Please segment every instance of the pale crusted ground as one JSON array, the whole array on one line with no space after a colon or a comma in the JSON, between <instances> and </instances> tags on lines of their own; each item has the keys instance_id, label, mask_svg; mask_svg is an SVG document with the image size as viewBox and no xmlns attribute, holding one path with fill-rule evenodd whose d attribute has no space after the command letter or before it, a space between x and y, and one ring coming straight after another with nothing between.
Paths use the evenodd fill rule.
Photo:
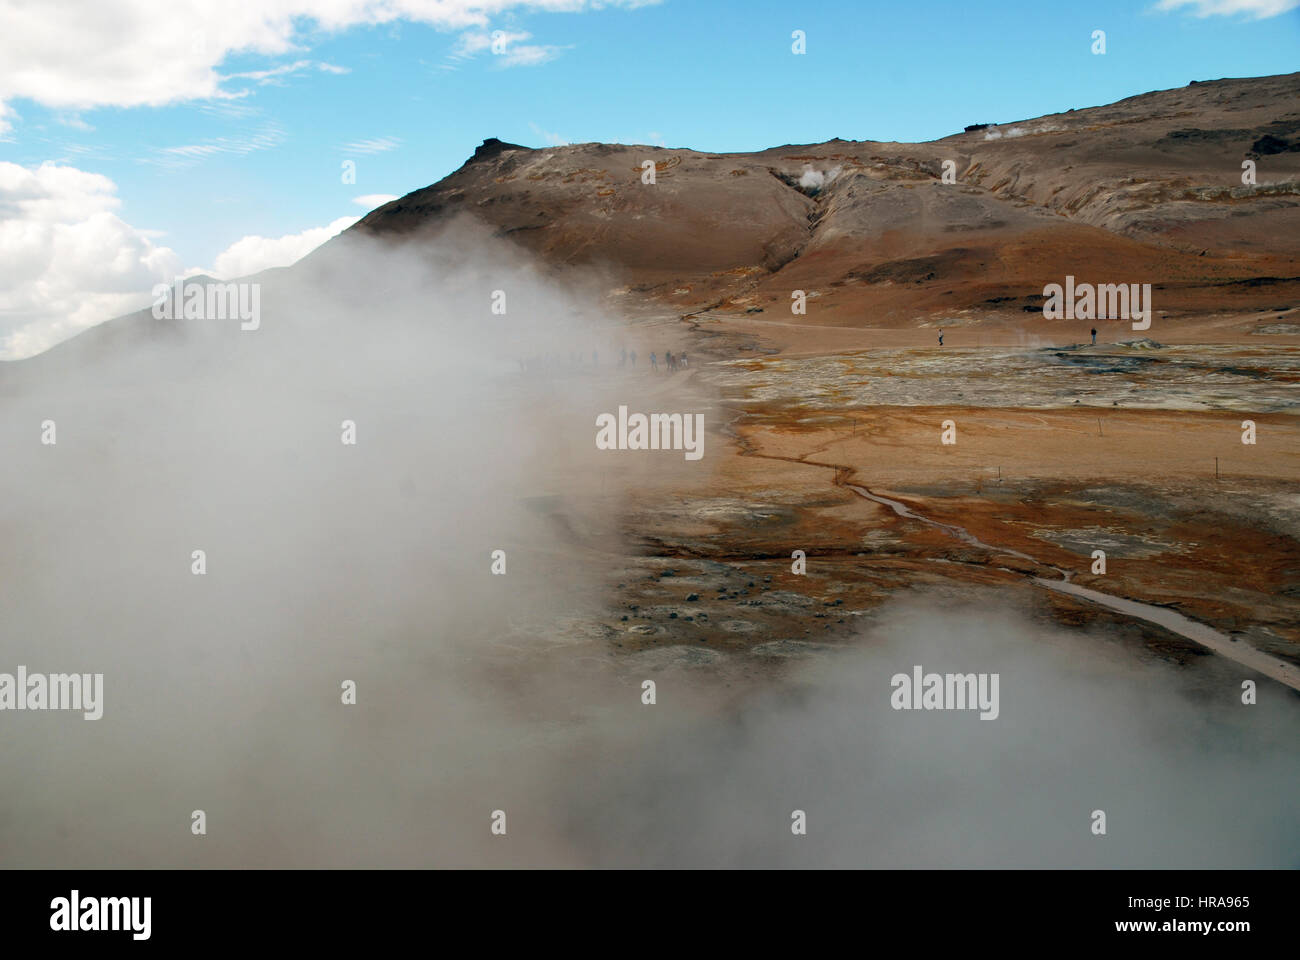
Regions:
<instances>
[{"instance_id":1,"label":"pale crusted ground","mask_svg":"<svg viewBox=\"0 0 1300 960\"><path fill-rule=\"evenodd\" d=\"M656 398L681 405L713 403L708 463L650 481L622 507L622 524L644 556L609 556L611 598L604 641L617 656L654 654L680 665L763 669L853 638L883 602L919 589L953 591L954 600L991 585L1044 618L1066 623L1105 622L1136 647L1186 663L1204 656L1203 649L1152 624L1134 621L1082 601L1034 590L1029 576L1071 570L1075 582L1115 595L1167 606L1292 662L1300 662L1300 450L1296 379L1300 353L1293 345L1262 348L1250 342L1160 347L1099 344L1097 348L886 349L809 354L789 348L804 343L806 329L777 327L783 336L701 335L694 372L652 382ZM980 549L854 495L846 481L895 498L925 517L961 527L996 550ZM666 323L648 329L678 350L691 339ZM1096 548L1108 554L1105 576L1090 573ZM795 549L808 555L807 575L790 572ZM1242 419L1255 422L1256 444L1242 444ZM956 424L957 443L940 442L945 420ZM749 357L723 360L737 344Z\"/></svg>"}]
</instances>

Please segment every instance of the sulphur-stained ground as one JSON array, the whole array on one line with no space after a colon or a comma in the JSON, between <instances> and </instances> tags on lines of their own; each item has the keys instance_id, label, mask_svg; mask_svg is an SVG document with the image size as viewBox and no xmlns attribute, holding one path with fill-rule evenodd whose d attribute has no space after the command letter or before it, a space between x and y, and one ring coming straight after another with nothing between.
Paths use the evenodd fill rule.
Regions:
<instances>
[{"instance_id":1,"label":"sulphur-stained ground","mask_svg":"<svg viewBox=\"0 0 1300 960\"><path fill-rule=\"evenodd\" d=\"M1145 337L1129 343L1003 345L945 350L899 345L804 353L809 338L739 322L732 329L686 332L666 324L651 326L646 337L697 357L689 372L636 374L661 409L708 409L708 455L699 465L637 484L635 452L620 452L613 473L637 492L617 503L619 521L641 552L606 556L610 602L604 617L590 628L614 655L638 664L731 665L760 671L858 638L885 601L910 595L966 601L995 593L1046 623L1107 626L1106 635L1150 656L1192 665L1214 656L1201 645L1160 625L1035 585L1034 577L1061 580L1182 614L1284 663L1300 664L1300 396L1297 346L1236 342L1166 346Z\"/></svg>"}]
</instances>

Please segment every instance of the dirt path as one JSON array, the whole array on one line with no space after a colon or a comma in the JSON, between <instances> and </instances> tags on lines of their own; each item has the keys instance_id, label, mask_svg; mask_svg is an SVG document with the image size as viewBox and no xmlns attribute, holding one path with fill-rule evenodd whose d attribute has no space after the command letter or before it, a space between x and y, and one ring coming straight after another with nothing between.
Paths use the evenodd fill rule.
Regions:
<instances>
[{"instance_id":1,"label":"dirt path","mask_svg":"<svg viewBox=\"0 0 1300 960\"><path fill-rule=\"evenodd\" d=\"M852 466L805 459L809 454L798 457L765 454L757 450L752 440L729 428L726 431L737 443L740 455L804 465L833 471L832 484L846 488L864 499L887 506L898 516L925 524L967 544L992 553L1016 557L1057 572L1062 579L1057 581L1035 576L1028 577L1037 586L1077 597L1129 616L1150 622L1300 692L1300 668L1261 651L1242 639L1234 639L1208 626L1169 609L1113 595L1071 583L1069 572L1024 553L984 542L961 526L928 518L902 502L875 493L866 487L851 481L858 471Z\"/></svg>"}]
</instances>

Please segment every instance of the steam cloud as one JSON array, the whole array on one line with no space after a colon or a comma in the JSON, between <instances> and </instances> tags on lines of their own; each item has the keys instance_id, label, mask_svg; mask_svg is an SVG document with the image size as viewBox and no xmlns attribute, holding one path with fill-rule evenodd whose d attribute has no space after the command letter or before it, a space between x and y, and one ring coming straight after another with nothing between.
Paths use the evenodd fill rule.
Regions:
<instances>
[{"instance_id":1,"label":"steam cloud","mask_svg":"<svg viewBox=\"0 0 1300 960\"><path fill-rule=\"evenodd\" d=\"M820 171L807 165L799 179L799 185L801 189L817 192L823 189L836 179L842 171L842 167L837 166L826 171Z\"/></svg>"},{"instance_id":2,"label":"steam cloud","mask_svg":"<svg viewBox=\"0 0 1300 960\"><path fill-rule=\"evenodd\" d=\"M1046 124L1027 129L1016 125L1005 130L995 129L985 132L984 140L995 140L1003 138L1017 138L1029 134L1035 134L1059 131L1065 128L1058 125Z\"/></svg>"},{"instance_id":3,"label":"steam cloud","mask_svg":"<svg viewBox=\"0 0 1300 960\"><path fill-rule=\"evenodd\" d=\"M352 237L266 284L262 329L244 334L235 322L126 320L0 372L0 608L0 669L103 672L105 717L7 712L0 716L0 861L11 866L578 866L585 865L1054 866L1294 866L1300 838L1291 798L1300 763L1286 736L1300 718L1295 698L1265 686L1259 708L1236 704L1217 660L1187 671L1139 661L1101 636L1043 628L993 595L980 606L937 613L905 600L889 606L848 651L796 663L764 691L720 707L716 690L740 654L694 669L672 649L659 658L615 653L598 632L612 559L632 552L619 530L620 473L600 496L610 458L594 449L594 415L621 402L648 407L657 388L597 376L587 358L596 349L607 366L629 335L603 319L590 289L561 287L466 223L447 236L399 247ZM968 713L896 713L889 708L890 676L912 667L1001 673L1001 717L992 723ZM653 463L668 481L693 466L671 456ZM1105 808L1110 835L1090 836L1088 814ZM507 550L508 575L489 576L489 552ZM809 836L790 835L791 810L808 811ZM489 835L492 810L507 811L508 837ZM489 314L491 290L507 291L507 316ZM658 705L640 704L640 682L658 681ZM190 835L192 809L207 812L208 836ZM207 551L208 575L190 574L191 550ZM39 444L40 423L56 420L58 445ZM341 681L357 682L357 706L339 704ZM357 446L339 444L343 419L357 422ZM657 481L639 461L636 491Z\"/></svg>"}]
</instances>

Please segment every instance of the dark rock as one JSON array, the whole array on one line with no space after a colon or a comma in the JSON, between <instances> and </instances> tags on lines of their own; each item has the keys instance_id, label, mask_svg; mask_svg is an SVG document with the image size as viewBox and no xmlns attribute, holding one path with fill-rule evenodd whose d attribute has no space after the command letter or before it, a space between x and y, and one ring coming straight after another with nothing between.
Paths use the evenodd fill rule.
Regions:
<instances>
[{"instance_id":1,"label":"dark rock","mask_svg":"<svg viewBox=\"0 0 1300 960\"><path fill-rule=\"evenodd\" d=\"M1289 141L1281 139L1270 134L1266 134L1251 145L1251 152L1261 155L1270 155L1288 152L1300 151L1300 141Z\"/></svg>"},{"instance_id":2,"label":"dark rock","mask_svg":"<svg viewBox=\"0 0 1300 960\"><path fill-rule=\"evenodd\" d=\"M521 150L530 151L532 149L521 145L504 142L496 138L487 138L475 151L469 161L471 163L489 160L508 150Z\"/></svg>"}]
</instances>

